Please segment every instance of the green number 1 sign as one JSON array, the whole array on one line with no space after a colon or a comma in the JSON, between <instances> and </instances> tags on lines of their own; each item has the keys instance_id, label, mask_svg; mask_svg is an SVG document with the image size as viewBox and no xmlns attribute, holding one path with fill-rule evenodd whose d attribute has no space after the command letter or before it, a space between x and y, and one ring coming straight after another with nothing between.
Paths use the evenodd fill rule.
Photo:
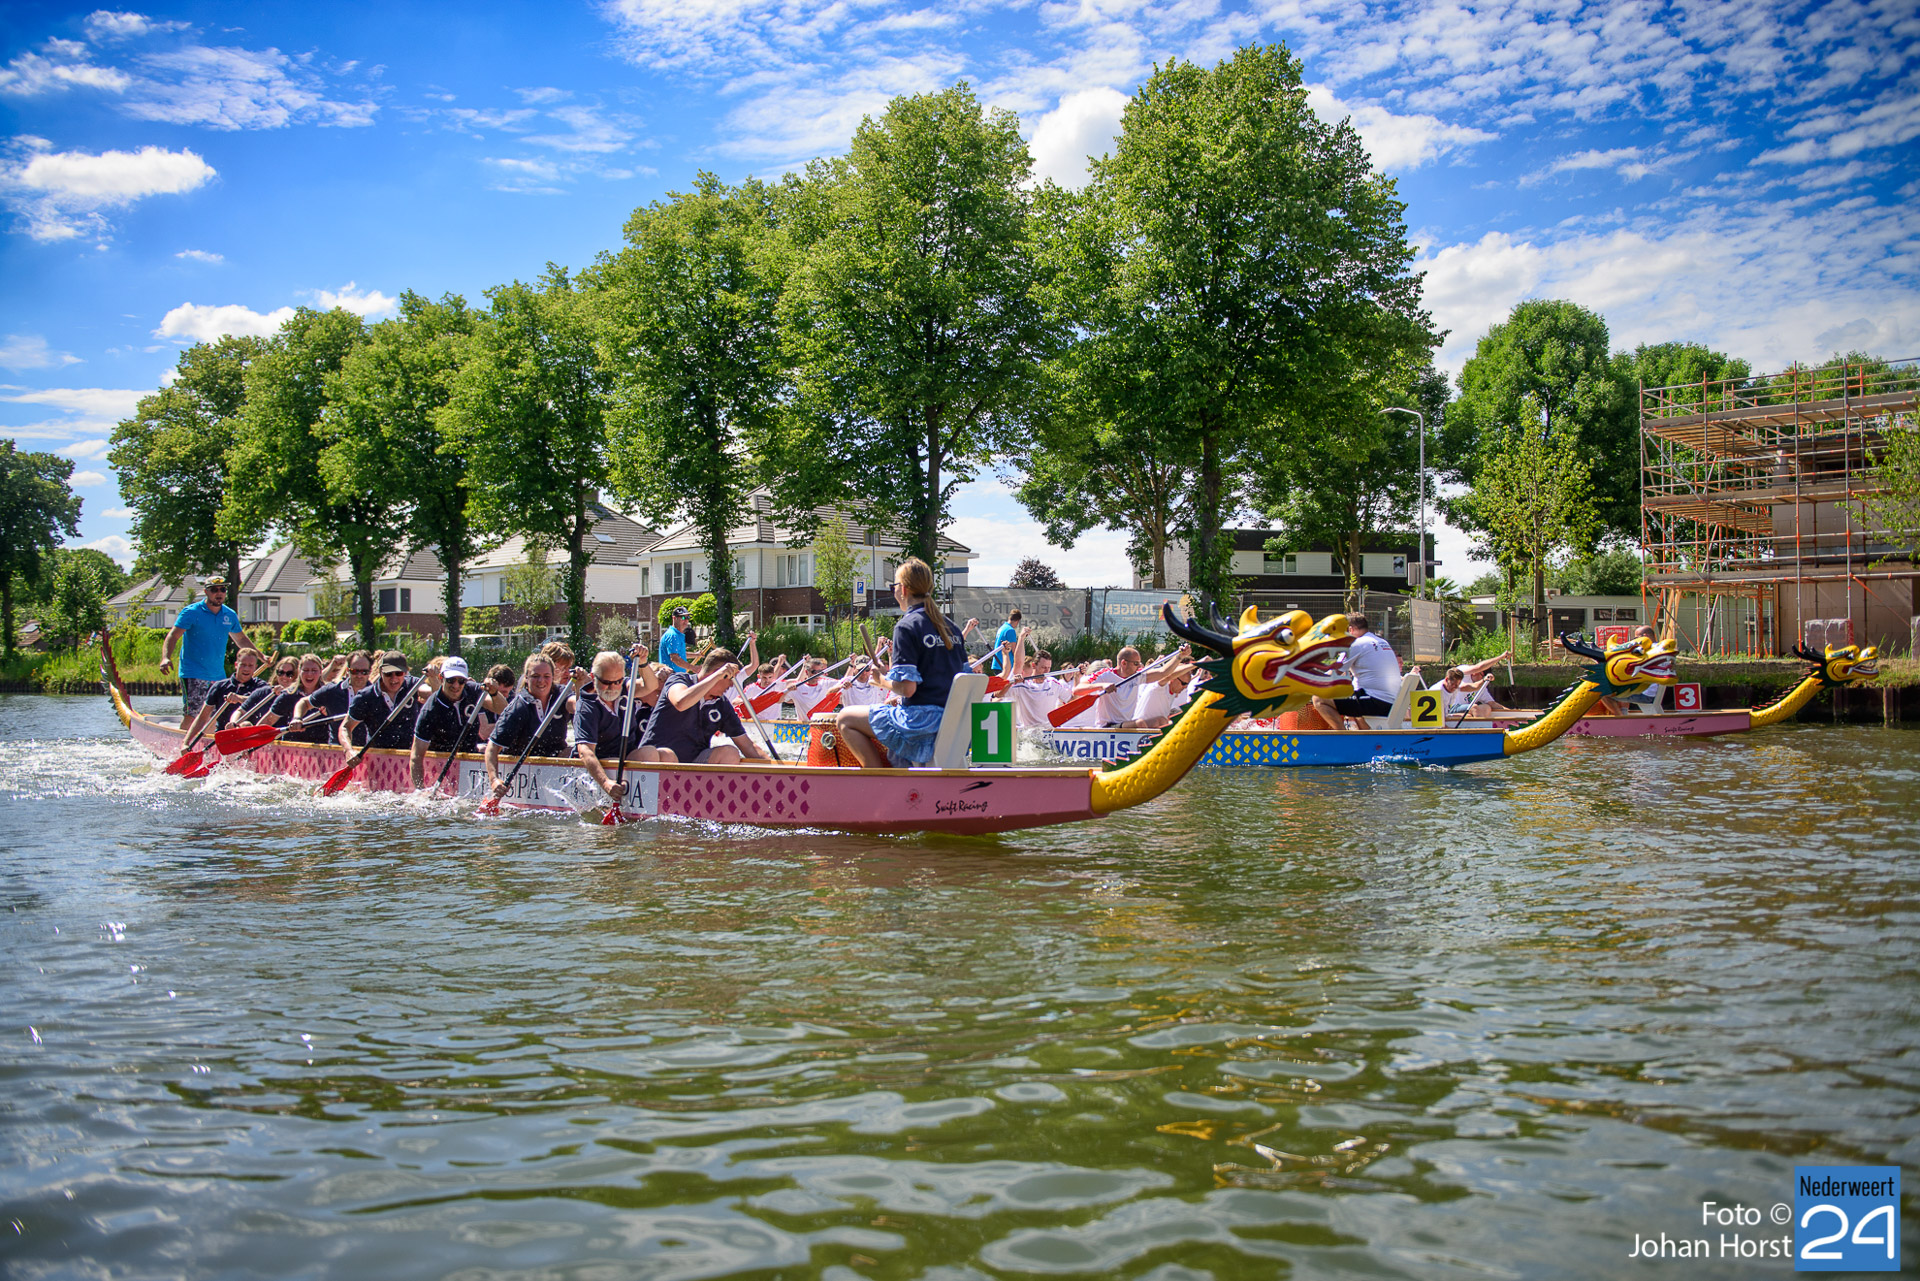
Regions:
<instances>
[{"instance_id":1,"label":"green number 1 sign","mask_svg":"<svg viewBox=\"0 0 1920 1281\"><path fill-rule=\"evenodd\" d=\"M975 703L970 706L970 750L973 764L1013 764L1015 741L1012 704L1007 703Z\"/></svg>"}]
</instances>

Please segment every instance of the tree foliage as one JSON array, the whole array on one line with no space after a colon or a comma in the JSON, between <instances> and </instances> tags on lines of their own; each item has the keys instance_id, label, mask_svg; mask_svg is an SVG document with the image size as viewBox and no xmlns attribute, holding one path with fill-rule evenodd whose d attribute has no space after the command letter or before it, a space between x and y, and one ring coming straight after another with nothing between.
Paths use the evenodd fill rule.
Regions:
<instances>
[{"instance_id":1,"label":"tree foliage","mask_svg":"<svg viewBox=\"0 0 1920 1281\"><path fill-rule=\"evenodd\" d=\"M1064 590L1066 585L1052 568L1035 557L1026 557L1019 562L1009 579L1008 587L1018 589L1043 590Z\"/></svg>"},{"instance_id":2,"label":"tree foliage","mask_svg":"<svg viewBox=\"0 0 1920 1281\"><path fill-rule=\"evenodd\" d=\"M1308 105L1300 64L1283 46L1248 46L1212 68L1173 60L1157 68L1126 107L1113 154L1093 162L1087 202L1116 258L1111 301L1094 319L1111 327L1144 375L1140 391L1178 425L1191 470L1190 580L1199 594L1218 601L1228 593L1230 548L1218 533L1241 504L1240 480L1288 446L1287 428L1315 422L1327 388L1346 390L1374 370L1424 361L1434 337L1418 303L1419 285L1395 184L1375 172L1352 122L1325 125Z\"/></svg>"},{"instance_id":3,"label":"tree foliage","mask_svg":"<svg viewBox=\"0 0 1920 1281\"><path fill-rule=\"evenodd\" d=\"M328 378L322 428L327 442L318 462L330 499L341 504L365 495L380 495L402 527L406 546L432 548L443 569L443 609L449 653L459 654L461 580L464 566L484 545L467 512L466 462L462 442L451 440L440 431L439 420L462 360L474 317L463 298L449 293L436 303L409 290L400 296L398 317L374 325Z\"/></svg>"},{"instance_id":4,"label":"tree foliage","mask_svg":"<svg viewBox=\"0 0 1920 1281\"><path fill-rule=\"evenodd\" d=\"M586 621L586 572L592 556L592 528L606 514L598 495L609 479L604 435L608 381L599 364L592 316L565 268L551 264L536 284L517 282L489 290L490 310L475 323L474 335L441 420L443 431L468 460L469 516L479 530L502 537L518 534L567 552L563 586L572 648L585 653L591 640Z\"/></svg>"},{"instance_id":5,"label":"tree foliage","mask_svg":"<svg viewBox=\"0 0 1920 1281\"><path fill-rule=\"evenodd\" d=\"M797 514L842 499L853 484L880 515L906 529L911 552L937 565L939 536L954 492L1011 441L1051 333L1035 300L1025 192L1031 161L1012 112L982 110L965 82L943 92L894 99L880 120L863 119L845 160L815 162L782 202L797 255L780 310L796 381L796 404L772 450L772 482L784 509Z\"/></svg>"},{"instance_id":6,"label":"tree foliage","mask_svg":"<svg viewBox=\"0 0 1920 1281\"><path fill-rule=\"evenodd\" d=\"M849 540L845 521L837 516L824 520L816 531L811 550L815 585L825 604L830 620L838 610L851 610L853 584L857 571L858 560Z\"/></svg>"},{"instance_id":7,"label":"tree foliage","mask_svg":"<svg viewBox=\"0 0 1920 1281\"><path fill-rule=\"evenodd\" d=\"M318 568L345 563L356 595L362 637L375 632L371 584L376 571L402 545L401 500L389 489L339 490L329 484L320 459L332 442L323 419L328 406L330 380L366 335L361 318L340 308L323 312L301 307L246 366L244 406L240 412L230 457L230 483L215 527L222 537L251 546L276 529L289 536L304 556Z\"/></svg>"},{"instance_id":8,"label":"tree foliage","mask_svg":"<svg viewBox=\"0 0 1920 1281\"><path fill-rule=\"evenodd\" d=\"M136 572L155 573L176 584L193 575L220 573L237 583L246 540L222 535L218 526L229 482L229 459L245 397L245 374L267 343L261 338L224 336L215 341L198 343L180 353L175 381L139 401L133 417L116 425L108 458L118 474L121 496L134 513L129 534L138 551Z\"/></svg>"},{"instance_id":9,"label":"tree foliage","mask_svg":"<svg viewBox=\"0 0 1920 1281\"><path fill-rule=\"evenodd\" d=\"M1643 567L1639 557L1633 550L1615 549L1572 559L1552 574L1554 585L1567 593L1577 595L1636 595L1640 593Z\"/></svg>"},{"instance_id":10,"label":"tree foliage","mask_svg":"<svg viewBox=\"0 0 1920 1281\"><path fill-rule=\"evenodd\" d=\"M523 559L503 571L501 587L503 601L513 604L521 613L531 619L544 619L547 612L560 597L561 587L560 577L548 562L548 549L538 541L527 540Z\"/></svg>"},{"instance_id":11,"label":"tree foliage","mask_svg":"<svg viewBox=\"0 0 1920 1281\"><path fill-rule=\"evenodd\" d=\"M1515 420L1499 424L1500 432L1467 497L1466 506L1478 528L1485 530L1499 562L1510 570L1530 570L1533 588L1531 595L1537 628L1544 623L1545 577L1556 556L1589 554L1601 525L1592 492L1588 464L1578 443L1576 426L1564 417L1557 425L1546 421L1544 406L1530 394L1521 399Z\"/></svg>"},{"instance_id":12,"label":"tree foliage","mask_svg":"<svg viewBox=\"0 0 1920 1281\"><path fill-rule=\"evenodd\" d=\"M1626 538L1639 537L1638 410L1631 384L1625 383L1608 351L1608 329L1602 317L1572 302L1533 299L1516 305L1506 321L1492 327L1463 367L1459 380L1460 395L1448 408L1442 447L1451 478L1470 486L1508 444L1511 428L1521 416L1523 402L1531 397L1549 433L1587 464L1594 507L1604 530ZM1448 505L1449 515L1475 533L1491 532L1472 523L1475 509L1456 500ZM1649 369L1657 368L1667 355L1649 353Z\"/></svg>"},{"instance_id":13,"label":"tree foliage","mask_svg":"<svg viewBox=\"0 0 1920 1281\"><path fill-rule=\"evenodd\" d=\"M106 631L107 625L106 603L110 583L92 562L76 557L64 560L55 575L46 608L41 619L43 632L48 636L51 648L75 649L92 635Z\"/></svg>"},{"instance_id":14,"label":"tree foliage","mask_svg":"<svg viewBox=\"0 0 1920 1281\"><path fill-rule=\"evenodd\" d=\"M693 190L637 210L625 225L627 247L594 272L601 355L613 378L608 424L611 487L657 524L684 518L696 527L718 606L717 643L733 647L733 583L729 538L747 510L747 497L756 480L752 459L762 453L784 381L779 329L780 259L770 225L768 192L757 182L732 191L711 174L701 173Z\"/></svg>"},{"instance_id":15,"label":"tree foliage","mask_svg":"<svg viewBox=\"0 0 1920 1281\"><path fill-rule=\"evenodd\" d=\"M50 453L20 452L12 439L0 440L0 653L10 660L15 652L14 609L16 587L41 581L45 556L64 537L77 537L82 501L72 493L68 483L73 471L72 461Z\"/></svg>"},{"instance_id":16,"label":"tree foliage","mask_svg":"<svg viewBox=\"0 0 1920 1281\"><path fill-rule=\"evenodd\" d=\"M1888 542L1904 550L1910 559L1920 562L1920 429L1905 425L1887 430L1885 450L1873 474L1879 489L1864 499L1863 505L1869 518L1884 531Z\"/></svg>"}]
</instances>

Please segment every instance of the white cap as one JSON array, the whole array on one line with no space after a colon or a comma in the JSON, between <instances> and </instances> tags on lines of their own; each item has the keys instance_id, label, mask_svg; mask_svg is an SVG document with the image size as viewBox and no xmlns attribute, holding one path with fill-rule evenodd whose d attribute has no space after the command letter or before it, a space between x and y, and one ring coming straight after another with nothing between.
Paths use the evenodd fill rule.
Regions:
<instances>
[{"instance_id":1,"label":"white cap","mask_svg":"<svg viewBox=\"0 0 1920 1281\"><path fill-rule=\"evenodd\" d=\"M470 671L467 663L463 658L456 656L445 658L442 664L441 671L442 679L455 678L470 679Z\"/></svg>"}]
</instances>

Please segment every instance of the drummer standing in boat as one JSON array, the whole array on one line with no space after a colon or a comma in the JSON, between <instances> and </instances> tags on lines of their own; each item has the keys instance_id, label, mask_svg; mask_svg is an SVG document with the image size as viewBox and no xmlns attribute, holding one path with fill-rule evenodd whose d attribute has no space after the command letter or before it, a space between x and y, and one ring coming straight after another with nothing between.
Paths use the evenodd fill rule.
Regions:
<instances>
[{"instance_id":1,"label":"drummer standing in boat","mask_svg":"<svg viewBox=\"0 0 1920 1281\"><path fill-rule=\"evenodd\" d=\"M225 653L229 637L243 648L251 644L242 630L237 613L227 604L228 584L224 577L216 574L203 581L203 599L183 608L162 642L159 666L164 675L173 664L176 647L182 647L180 667L184 719L194 717L203 706L214 684L226 678Z\"/></svg>"},{"instance_id":2,"label":"drummer standing in boat","mask_svg":"<svg viewBox=\"0 0 1920 1281\"><path fill-rule=\"evenodd\" d=\"M924 764L930 761L953 680L968 664L961 636L955 633L932 600L934 581L930 566L918 557L909 557L896 571L893 590L903 613L893 635L891 668L874 683L900 697L900 702L867 707L843 707L836 716L836 727L843 740L865 767L878 767L883 763L875 743L885 747L894 766Z\"/></svg>"}]
</instances>

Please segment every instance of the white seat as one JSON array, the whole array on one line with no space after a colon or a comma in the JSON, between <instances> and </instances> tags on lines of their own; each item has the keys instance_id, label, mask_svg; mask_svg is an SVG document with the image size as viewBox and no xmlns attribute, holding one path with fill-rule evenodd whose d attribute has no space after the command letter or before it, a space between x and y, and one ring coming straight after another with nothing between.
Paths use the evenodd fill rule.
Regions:
<instances>
[{"instance_id":1,"label":"white seat","mask_svg":"<svg viewBox=\"0 0 1920 1281\"><path fill-rule=\"evenodd\" d=\"M938 734L930 767L940 769L966 769L970 750L969 709L973 703L983 700L990 677L983 674L968 672L954 677Z\"/></svg>"},{"instance_id":2,"label":"white seat","mask_svg":"<svg viewBox=\"0 0 1920 1281\"><path fill-rule=\"evenodd\" d=\"M1420 675L1415 672L1407 672L1403 676L1399 691L1382 728L1389 729L1408 729L1408 716L1411 696L1412 692L1423 687Z\"/></svg>"}]
</instances>

